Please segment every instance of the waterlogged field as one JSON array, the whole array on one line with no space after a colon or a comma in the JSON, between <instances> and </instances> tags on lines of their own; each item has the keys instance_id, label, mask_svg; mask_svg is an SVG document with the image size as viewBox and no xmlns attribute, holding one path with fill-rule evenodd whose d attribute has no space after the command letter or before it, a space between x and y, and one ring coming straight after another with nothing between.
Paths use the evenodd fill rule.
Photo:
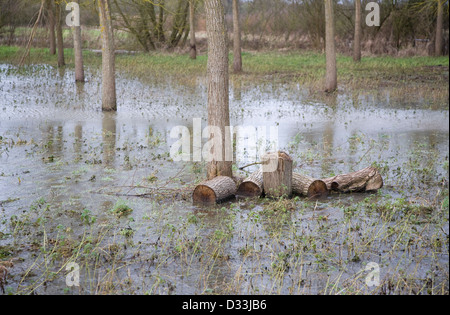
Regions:
<instances>
[{"instance_id":1,"label":"waterlogged field","mask_svg":"<svg viewBox=\"0 0 450 315\"><path fill-rule=\"evenodd\" d=\"M20 70L10 65L0 65L0 261L12 261L5 287L6 293L19 294L448 294L449 288L449 124L448 91L407 93L389 85L339 92L331 96L316 94L299 84L266 76L253 80L233 76L230 89L231 122L233 126L278 126L279 148L289 152L295 160L295 171L318 178L354 171L373 165L379 168L386 185L376 193L333 195L321 200L293 199L237 199L212 207L193 206L191 198L192 190L205 177L205 162L174 162L168 152L176 140L169 136L174 126L186 126L192 131L193 118L202 118L206 127L206 86L203 74L187 80L176 75L133 77L119 72L117 80L119 103L118 113L102 113L100 109L101 84L96 68L88 69L88 82L82 86L73 84L74 71L56 69L47 65L27 66ZM249 155L247 160L237 161L234 168L237 175L244 176L258 167L238 168L255 161Z\"/></svg>"}]
</instances>

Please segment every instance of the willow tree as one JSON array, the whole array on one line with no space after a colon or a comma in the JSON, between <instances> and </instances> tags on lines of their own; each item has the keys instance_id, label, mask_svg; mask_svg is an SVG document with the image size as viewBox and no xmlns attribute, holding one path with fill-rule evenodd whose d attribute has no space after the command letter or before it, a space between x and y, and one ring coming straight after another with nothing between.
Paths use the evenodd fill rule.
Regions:
<instances>
[{"instance_id":1,"label":"willow tree","mask_svg":"<svg viewBox=\"0 0 450 315\"><path fill-rule=\"evenodd\" d=\"M354 37L353 58L356 63L357 62L361 61L361 37L362 33L361 16L362 15L361 10L361 0L355 0L355 28Z\"/></svg>"},{"instance_id":2,"label":"willow tree","mask_svg":"<svg viewBox=\"0 0 450 315\"><path fill-rule=\"evenodd\" d=\"M187 38L188 34L188 17L190 4L189 1L181 0L178 3L174 18L173 25L168 44L168 48L174 48L183 40Z\"/></svg>"},{"instance_id":3,"label":"willow tree","mask_svg":"<svg viewBox=\"0 0 450 315\"><path fill-rule=\"evenodd\" d=\"M79 23L79 17L75 17L76 21L72 24L72 29L74 46L75 64L75 81L78 82L85 82L84 64L83 60L82 49L82 45L81 26ZM79 8L79 0L76 0L76 3Z\"/></svg>"},{"instance_id":4,"label":"willow tree","mask_svg":"<svg viewBox=\"0 0 450 315\"><path fill-rule=\"evenodd\" d=\"M418 25L419 30L427 32L434 33L434 43L433 47L435 56L440 56L443 54L444 34L444 14L445 12L444 7L446 7L448 15L448 7L446 6L447 0L416 0L411 6L416 12L415 16L420 17L425 16L427 21L431 21L433 20L435 24L429 28L428 22L425 24L419 22ZM430 38L433 35L429 34Z\"/></svg>"},{"instance_id":5,"label":"willow tree","mask_svg":"<svg viewBox=\"0 0 450 315\"><path fill-rule=\"evenodd\" d=\"M98 0L102 46L102 111L116 111L117 109L116 87L115 78L115 57L114 36L111 17L111 13L109 0Z\"/></svg>"},{"instance_id":6,"label":"willow tree","mask_svg":"<svg viewBox=\"0 0 450 315\"><path fill-rule=\"evenodd\" d=\"M55 1L56 21L56 33L58 57L58 67L62 67L65 66L64 45L63 34L61 16L62 18L61 9L61 2L59 1Z\"/></svg>"},{"instance_id":7,"label":"willow tree","mask_svg":"<svg viewBox=\"0 0 450 315\"><path fill-rule=\"evenodd\" d=\"M49 51L51 55L55 55L56 53L56 46L55 25L55 17L53 4L53 0L46 0L47 25L49 34Z\"/></svg>"},{"instance_id":8,"label":"willow tree","mask_svg":"<svg viewBox=\"0 0 450 315\"><path fill-rule=\"evenodd\" d=\"M221 0L205 0L207 34L208 40L208 58L207 69L208 91L208 125L215 131L214 134L210 134L210 139L214 144L209 153L211 157L208 162L207 169L207 175L208 179L212 179L218 176L232 176L232 162L225 159L227 150L225 136L228 128L225 128L230 125L229 106L229 69L227 34L224 12L224 8Z\"/></svg>"},{"instance_id":9,"label":"willow tree","mask_svg":"<svg viewBox=\"0 0 450 315\"><path fill-rule=\"evenodd\" d=\"M325 24L326 33L325 31L326 43L326 75L325 92L334 92L337 88L337 72L336 59L335 36L334 8L333 0L325 0Z\"/></svg>"},{"instance_id":10,"label":"willow tree","mask_svg":"<svg viewBox=\"0 0 450 315\"><path fill-rule=\"evenodd\" d=\"M234 51L234 55L233 68L235 73L238 73L242 71L242 62L241 39L241 32L239 16L239 0L233 0L233 29Z\"/></svg>"},{"instance_id":11,"label":"willow tree","mask_svg":"<svg viewBox=\"0 0 450 315\"><path fill-rule=\"evenodd\" d=\"M195 20L195 0L189 0L190 12L189 16L190 34L190 58L192 59L196 59L197 55L196 39Z\"/></svg>"},{"instance_id":12,"label":"willow tree","mask_svg":"<svg viewBox=\"0 0 450 315\"><path fill-rule=\"evenodd\" d=\"M142 47L145 51L149 51L164 47L172 49L185 42L189 35L189 17L191 0L176 0L171 1L161 0L111 0L117 12L116 19L117 27L131 34Z\"/></svg>"},{"instance_id":13,"label":"willow tree","mask_svg":"<svg viewBox=\"0 0 450 315\"><path fill-rule=\"evenodd\" d=\"M442 54L443 34L443 6L444 0L437 0L437 19L436 28L435 49L435 55L437 56L441 56Z\"/></svg>"}]
</instances>

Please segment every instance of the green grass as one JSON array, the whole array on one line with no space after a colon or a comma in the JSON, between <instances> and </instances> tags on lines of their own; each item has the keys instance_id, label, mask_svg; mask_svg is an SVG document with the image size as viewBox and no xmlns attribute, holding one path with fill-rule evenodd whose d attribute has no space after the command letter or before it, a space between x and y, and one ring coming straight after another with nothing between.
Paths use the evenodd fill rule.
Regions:
<instances>
[{"instance_id":1,"label":"green grass","mask_svg":"<svg viewBox=\"0 0 450 315\"><path fill-rule=\"evenodd\" d=\"M378 57L364 57L360 63L355 63L350 56L339 55L337 59L338 75L338 79L341 84L349 84L353 86L367 86L367 83L375 83L388 80L398 83L402 80L408 79L415 80L411 76L421 77L430 76L437 81L442 79L441 73L436 73L431 67L442 66L449 67L449 57L390 57L386 56ZM324 79L326 62L325 55L312 52L305 52L295 53L292 52L288 53L266 53L250 54L244 55L244 62L245 70L251 73L263 75L269 74L282 77L287 75L293 77L301 83L320 81Z\"/></svg>"},{"instance_id":2,"label":"green grass","mask_svg":"<svg viewBox=\"0 0 450 315\"><path fill-rule=\"evenodd\" d=\"M29 55L26 60L26 64L46 64L57 67L57 55L50 55L48 49L44 48L32 48ZM18 64L21 58L25 52L25 49L21 47L11 46L0 46L0 63ZM65 59L66 63L68 67L74 67L74 54L73 49L64 49ZM95 62L95 54L89 51L84 51L83 54L86 61L86 65L88 65ZM101 58L98 60L101 61Z\"/></svg>"},{"instance_id":3,"label":"green grass","mask_svg":"<svg viewBox=\"0 0 450 315\"><path fill-rule=\"evenodd\" d=\"M338 76L339 85L350 88L360 88L375 87L379 85L404 86L416 83L424 87L428 86L441 88L448 85L448 75L449 57L396 57L384 56L363 58L360 63L355 63L350 56L339 55L337 58ZM326 62L324 54L315 52L300 51L287 53L271 52L243 53L244 73L233 77L244 81L265 80L280 82L297 82L318 91L323 85ZM207 67L207 55L200 55L196 60L192 60L185 54L162 52L154 53L142 53L126 55L118 55L116 59L116 66L119 72L140 78L156 77L170 75L175 75L179 78L194 79L200 76L205 76ZM49 55L48 50L43 48L33 48L27 60L28 64L47 64L57 66L57 56ZM0 63L17 63L24 51L22 48L0 46ZM101 55L85 49L84 54L86 67L100 68L101 62ZM72 49L65 49L67 67L73 68L74 56ZM230 66L233 57L230 53Z\"/></svg>"},{"instance_id":4,"label":"green grass","mask_svg":"<svg viewBox=\"0 0 450 315\"><path fill-rule=\"evenodd\" d=\"M207 60L207 56L200 56L195 60L191 60L188 55L165 53L153 53L149 54L142 53L135 55L121 55L116 58L116 62L117 68L126 72L129 72L138 76L144 76L150 74L173 74L190 76L194 75L194 76L206 74Z\"/></svg>"},{"instance_id":5,"label":"green grass","mask_svg":"<svg viewBox=\"0 0 450 315\"><path fill-rule=\"evenodd\" d=\"M111 209L111 213L112 213L120 218L121 217L126 216L134 211L126 204L124 200L118 200L113 209Z\"/></svg>"}]
</instances>

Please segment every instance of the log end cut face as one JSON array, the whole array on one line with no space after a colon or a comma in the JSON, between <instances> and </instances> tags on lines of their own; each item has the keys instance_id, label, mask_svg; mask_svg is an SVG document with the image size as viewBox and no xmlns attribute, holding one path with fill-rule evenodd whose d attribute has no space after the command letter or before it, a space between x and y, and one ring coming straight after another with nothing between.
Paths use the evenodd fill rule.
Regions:
<instances>
[{"instance_id":1,"label":"log end cut face","mask_svg":"<svg viewBox=\"0 0 450 315\"><path fill-rule=\"evenodd\" d=\"M367 183L366 187L366 191L376 191L382 188L384 185L383 179L376 169L375 170L375 174Z\"/></svg>"},{"instance_id":2,"label":"log end cut face","mask_svg":"<svg viewBox=\"0 0 450 315\"><path fill-rule=\"evenodd\" d=\"M238 196L249 197L258 197L262 195L262 191L261 187L256 184L252 182L243 182L239 187L237 194Z\"/></svg>"},{"instance_id":3,"label":"log end cut face","mask_svg":"<svg viewBox=\"0 0 450 315\"><path fill-rule=\"evenodd\" d=\"M197 186L193 193L193 202L196 204L210 204L219 203L234 197L237 189L234 180L229 177L223 176L219 176L215 178Z\"/></svg>"},{"instance_id":4,"label":"log end cut face","mask_svg":"<svg viewBox=\"0 0 450 315\"><path fill-rule=\"evenodd\" d=\"M193 195L193 202L196 204L212 204L216 203L217 198L215 193L213 189L205 185L200 185L195 188Z\"/></svg>"},{"instance_id":5,"label":"log end cut face","mask_svg":"<svg viewBox=\"0 0 450 315\"><path fill-rule=\"evenodd\" d=\"M307 196L310 198L315 198L326 197L329 193L327 186L324 181L320 180L314 180L310 185L308 189Z\"/></svg>"}]
</instances>

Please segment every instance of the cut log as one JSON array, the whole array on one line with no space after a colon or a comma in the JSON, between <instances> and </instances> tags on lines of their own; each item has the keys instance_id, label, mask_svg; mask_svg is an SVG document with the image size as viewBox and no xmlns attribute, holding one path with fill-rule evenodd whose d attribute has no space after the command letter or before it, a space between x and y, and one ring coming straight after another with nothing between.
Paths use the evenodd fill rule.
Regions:
<instances>
[{"instance_id":1,"label":"cut log","mask_svg":"<svg viewBox=\"0 0 450 315\"><path fill-rule=\"evenodd\" d=\"M262 168L259 169L259 170L253 173L240 184L237 193L237 195L247 197L258 197L262 195L263 193L263 175Z\"/></svg>"},{"instance_id":2,"label":"cut log","mask_svg":"<svg viewBox=\"0 0 450 315\"><path fill-rule=\"evenodd\" d=\"M193 195L193 199L194 203L199 204L210 204L219 203L227 200L235 196L237 188L234 180L229 177L225 176L218 176L213 179L198 185L194 190Z\"/></svg>"},{"instance_id":3,"label":"cut log","mask_svg":"<svg viewBox=\"0 0 450 315\"><path fill-rule=\"evenodd\" d=\"M275 153L267 153L262 158L263 164L262 168L263 174L264 192L267 198L278 198L283 196L292 197L292 185L293 163L292 158L285 152L280 151Z\"/></svg>"},{"instance_id":4,"label":"cut log","mask_svg":"<svg viewBox=\"0 0 450 315\"><path fill-rule=\"evenodd\" d=\"M315 179L308 176L302 175L303 174L293 173L292 186L293 193L299 195L311 198L327 196L329 191L327 187L324 181Z\"/></svg>"},{"instance_id":5,"label":"cut log","mask_svg":"<svg viewBox=\"0 0 450 315\"><path fill-rule=\"evenodd\" d=\"M375 191L383 187L383 180L377 169L373 167L368 167L358 171L347 174L338 175L334 177L322 180L326 183L328 190L344 193L354 192L358 192Z\"/></svg>"}]
</instances>

